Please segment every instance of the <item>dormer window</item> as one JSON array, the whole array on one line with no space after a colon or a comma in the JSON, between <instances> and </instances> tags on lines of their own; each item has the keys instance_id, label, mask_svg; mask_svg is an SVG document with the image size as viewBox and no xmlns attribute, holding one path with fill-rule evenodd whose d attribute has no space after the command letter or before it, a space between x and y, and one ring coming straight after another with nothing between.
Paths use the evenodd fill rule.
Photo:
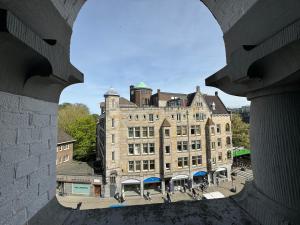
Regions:
<instances>
[{"instance_id":1,"label":"dormer window","mask_svg":"<svg viewBox=\"0 0 300 225\"><path fill-rule=\"evenodd\" d=\"M216 106L214 102L211 104L211 106L212 110L216 110Z\"/></svg>"}]
</instances>

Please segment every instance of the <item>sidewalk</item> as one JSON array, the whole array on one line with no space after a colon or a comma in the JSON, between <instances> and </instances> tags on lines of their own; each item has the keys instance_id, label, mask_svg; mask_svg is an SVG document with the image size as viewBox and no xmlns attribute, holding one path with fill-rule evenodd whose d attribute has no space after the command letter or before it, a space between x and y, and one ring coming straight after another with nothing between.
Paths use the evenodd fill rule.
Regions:
<instances>
[{"instance_id":1,"label":"sidewalk","mask_svg":"<svg viewBox=\"0 0 300 225\"><path fill-rule=\"evenodd\" d=\"M122 207L134 205L157 204L164 203L165 201L166 195L158 194L151 196L152 200L151 201L147 200L140 196L128 197L126 198L124 203L120 204L116 199L112 198L97 198L93 197L71 196L57 196L58 201L64 206L71 208L75 208L79 202L82 202L81 208L82 210L89 209ZM234 193L229 190L232 188L232 182L228 182L220 183L219 186L211 186L203 193L215 192L213 191L218 191L225 195L225 197L231 196L236 194L242 190L245 181L243 179L236 177L236 180L234 182L234 187L235 185L238 192ZM178 192L171 194L171 198L172 202L185 201L194 201L191 192L187 191L186 193ZM197 189L197 193L202 197L202 192L201 194Z\"/></svg>"}]
</instances>

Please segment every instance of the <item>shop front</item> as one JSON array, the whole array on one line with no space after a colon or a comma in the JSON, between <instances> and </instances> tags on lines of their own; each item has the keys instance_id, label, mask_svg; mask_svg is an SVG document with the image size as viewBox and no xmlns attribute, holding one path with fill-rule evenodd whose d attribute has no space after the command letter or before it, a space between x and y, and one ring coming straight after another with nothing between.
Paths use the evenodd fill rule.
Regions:
<instances>
[{"instance_id":1,"label":"shop front","mask_svg":"<svg viewBox=\"0 0 300 225\"><path fill-rule=\"evenodd\" d=\"M162 188L161 182L162 182L160 178L156 177L150 177L143 180L145 181L143 181L144 187L144 194L147 194L145 193L150 192L150 194L157 194L161 193L161 186Z\"/></svg>"},{"instance_id":2,"label":"shop front","mask_svg":"<svg viewBox=\"0 0 300 225\"><path fill-rule=\"evenodd\" d=\"M183 190L184 186L189 187L189 176L185 175L179 175L172 177L171 187L171 191L179 191Z\"/></svg>"},{"instance_id":3,"label":"shop front","mask_svg":"<svg viewBox=\"0 0 300 225\"><path fill-rule=\"evenodd\" d=\"M194 172L193 175L193 186L196 187L208 180L207 175L208 177L208 173L204 171L196 171L198 172Z\"/></svg>"},{"instance_id":4,"label":"shop front","mask_svg":"<svg viewBox=\"0 0 300 225\"><path fill-rule=\"evenodd\" d=\"M217 179L219 183L220 182L227 181L228 179L228 175L227 168L223 167L219 167L221 168L216 169L215 173L216 181Z\"/></svg>"},{"instance_id":5,"label":"shop front","mask_svg":"<svg viewBox=\"0 0 300 225\"><path fill-rule=\"evenodd\" d=\"M141 182L139 180L133 179L129 179L122 182L122 192L124 195L125 196L137 196L141 195L141 191L140 188Z\"/></svg>"},{"instance_id":6,"label":"shop front","mask_svg":"<svg viewBox=\"0 0 300 225\"><path fill-rule=\"evenodd\" d=\"M91 184L74 183L72 183L72 184L72 194L75 195L79 195L90 196L91 190Z\"/></svg>"}]
</instances>

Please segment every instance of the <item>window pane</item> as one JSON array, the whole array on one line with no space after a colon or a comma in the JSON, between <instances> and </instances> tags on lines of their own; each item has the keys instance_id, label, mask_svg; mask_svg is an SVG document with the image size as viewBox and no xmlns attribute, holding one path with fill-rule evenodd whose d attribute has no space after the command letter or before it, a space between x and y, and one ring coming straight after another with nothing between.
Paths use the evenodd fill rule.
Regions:
<instances>
[{"instance_id":1,"label":"window pane","mask_svg":"<svg viewBox=\"0 0 300 225\"><path fill-rule=\"evenodd\" d=\"M201 133L201 127L202 126L198 125L196 127L196 135L200 135Z\"/></svg>"},{"instance_id":2,"label":"window pane","mask_svg":"<svg viewBox=\"0 0 300 225\"><path fill-rule=\"evenodd\" d=\"M196 163L201 164L202 164L202 156L200 156L202 155L198 156L198 162Z\"/></svg>"},{"instance_id":3,"label":"window pane","mask_svg":"<svg viewBox=\"0 0 300 225\"><path fill-rule=\"evenodd\" d=\"M153 121L154 120L153 115L154 114L149 114L149 121Z\"/></svg>"},{"instance_id":4,"label":"window pane","mask_svg":"<svg viewBox=\"0 0 300 225\"><path fill-rule=\"evenodd\" d=\"M140 155L141 151L140 146L140 144L135 144L134 147L134 154L136 155Z\"/></svg>"},{"instance_id":5,"label":"window pane","mask_svg":"<svg viewBox=\"0 0 300 225\"><path fill-rule=\"evenodd\" d=\"M143 127L143 137L148 137L148 127Z\"/></svg>"},{"instance_id":6,"label":"window pane","mask_svg":"<svg viewBox=\"0 0 300 225\"><path fill-rule=\"evenodd\" d=\"M169 137L170 135L170 131L171 130L167 129L165 131L165 137Z\"/></svg>"},{"instance_id":7,"label":"window pane","mask_svg":"<svg viewBox=\"0 0 300 225\"><path fill-rule=\"evenodd\" d=\"M133 136L134 138L134 131L133 127L129 127L128 130L128 137L132 138Z\"/></svg>"},{"instance_id":8,"label":"window pane","mask_svg":"<svg viewBox=\"0 0 300 225\"><path fill-rule=\"evenodd\" d=\"M135 127L135 137L140 137L140 127Z\"/></svg>"},{"instance_id":9,"label":"window pane","mask_svg":"<svg viewBox=\"0 0 300 225\"><path fill-rule=\"evenodd\" d=\"M188 157L184 157L184 166L188 166Z\"/></svg>"},{"instance_id":10,"label":"window pane","mask_svg":"<svg viewBox=\"0 0 300 225\"><path fill-rule=\"evenodd\" d=\"M178 158L178 167L183 167L183 159L182 158Z\"/></svg>"},{"instance_id":11,"label":"window pane","mask_svg":"<svg viewBox=\"0 0 300 225\"><path fill-rule=\"evenodd\" d=\"M177 151L182 151L182 143L181 142L177 142Z\"/></svg>"},{"instance_id":12,"label":"window pane","mask_svg":"<svg viewBox=\"0 0 300 225\"><path fill-rule=\"evenodd\" d=\"M143 145L143 152L144 154L148 154L148 145L149 144L145 143Z\"/></svg>"},{"instance_id":13,"label":"window pane","mask_svg":"<svg viewBox=\"0 0 300 225\"><path fill-rule=\"evenodd\" d=\"M149 146L149 153L153 154L155 151L155 144L154 143L150 143Z\"/></svg>"},{"instance_id":14,"label":"window pane","mask_svg":"<svg viewBox=\"0 0 300 225\"><path fill-rule=\"evenodd\" d=\"M129 165L128 170L132 172L133 170L134 172L134 161L129 161Z\"/></svg>"},{"instance_id":15,"label":"window pane","mask_svg":"<svg viewBox=\"0 0 300 225\"><path fill-rule=\"evenodd\" d=\"M149 127L149 137L154 137L154 127Z\"/></svg>"},{"instance_id":16,"label":"window pane","mask_svg":"<svg viewBox=\"0 0 300 225\"><path fill-rule=\"evenodd\" d=\"M187 151L188 149L188 142L187 141L183 141L182 144L182 149L183 151Z\"/></svg>"},{"instance_id":17,"label":"window pane","mask_svg":"<svg viewBox=\"0 0 300 225\"><path fill-rule=\"evenodd\" d=\"M148 170L148 160L143 160L143 170Z\"/></svg>"},{"instance_id":18,"label":"window pane","mask_svg":"<svg viewBox=\"0 0 300 225\"><path fill-rule=\"evenodd\" d=\"M181 126L177 126L177 135L181 135L182 134L181 130Z\"/></svg>"},{"instance_id":19,"label":"window pane","mask_svg":"<svg viewBox=\"0 0 300 225\"><path fill-rule=\"evenodd\" d=\"M169 154L170 152L170 146L165 146L165 153Z\"/></svg>"},{"instance_id":20,"label":"window pane","mask_svg":"<svg viewBox=\"0 0 300 225\"><path fill-rule=\"evenodd\" d=\"M154 170L155 168L155 161L154 160L150 160L150 170Z\"/></svg>"},{"instance_id":21,"label":"window pane","mask_svg":"<svg viewBox=\"0 0 300 225\"><path fill-rule=\"evenodd\" d=\"M128 147L128 154L133 155L134 153L134 148L133 144L129 144Z\"/></svg>"},{"instance_id":22,"label":"window pane","mask_svg":"<svg viewBox=\"0 0 300 225\"><path fill-rule=\"evenodd\" d=\"M139 171L141 170L141 161L135 161L135 167L136 169L134 170Z\"/></svg>"},{"instance_id":23,"label":"window pane","mask_svg":"<svg viewBox=\"0 0 300 225\"><path fill-rule=\"evenodd\" d=\"M187 135L187 126L182 126L182 135Z\"/></svg>"}]
</instances>

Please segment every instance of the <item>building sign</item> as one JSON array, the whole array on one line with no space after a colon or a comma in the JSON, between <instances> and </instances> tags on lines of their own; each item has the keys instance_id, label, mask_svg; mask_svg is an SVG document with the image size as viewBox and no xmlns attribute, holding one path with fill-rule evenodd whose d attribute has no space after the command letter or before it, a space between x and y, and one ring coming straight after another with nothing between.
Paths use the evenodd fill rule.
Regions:
<instances>
[{"instance_id":1,"label":"building sign","mask_svg":"<svg viewBox=\"0 0 300 225\"><path fill-rule=\"evenodd\" d=\"M94 183L101 183L101 180L99 179L94 179Z\"/></svg>"},{"instance_id":2,"label":"building sign","mask_svg":"<svg viewBox=\"0 0 300 225\"><path fill-rule=\"evenodd\" d=\"M72 194L90 195L90 184L86 184L72 183Z\"/></svg>"}]
</instances>

